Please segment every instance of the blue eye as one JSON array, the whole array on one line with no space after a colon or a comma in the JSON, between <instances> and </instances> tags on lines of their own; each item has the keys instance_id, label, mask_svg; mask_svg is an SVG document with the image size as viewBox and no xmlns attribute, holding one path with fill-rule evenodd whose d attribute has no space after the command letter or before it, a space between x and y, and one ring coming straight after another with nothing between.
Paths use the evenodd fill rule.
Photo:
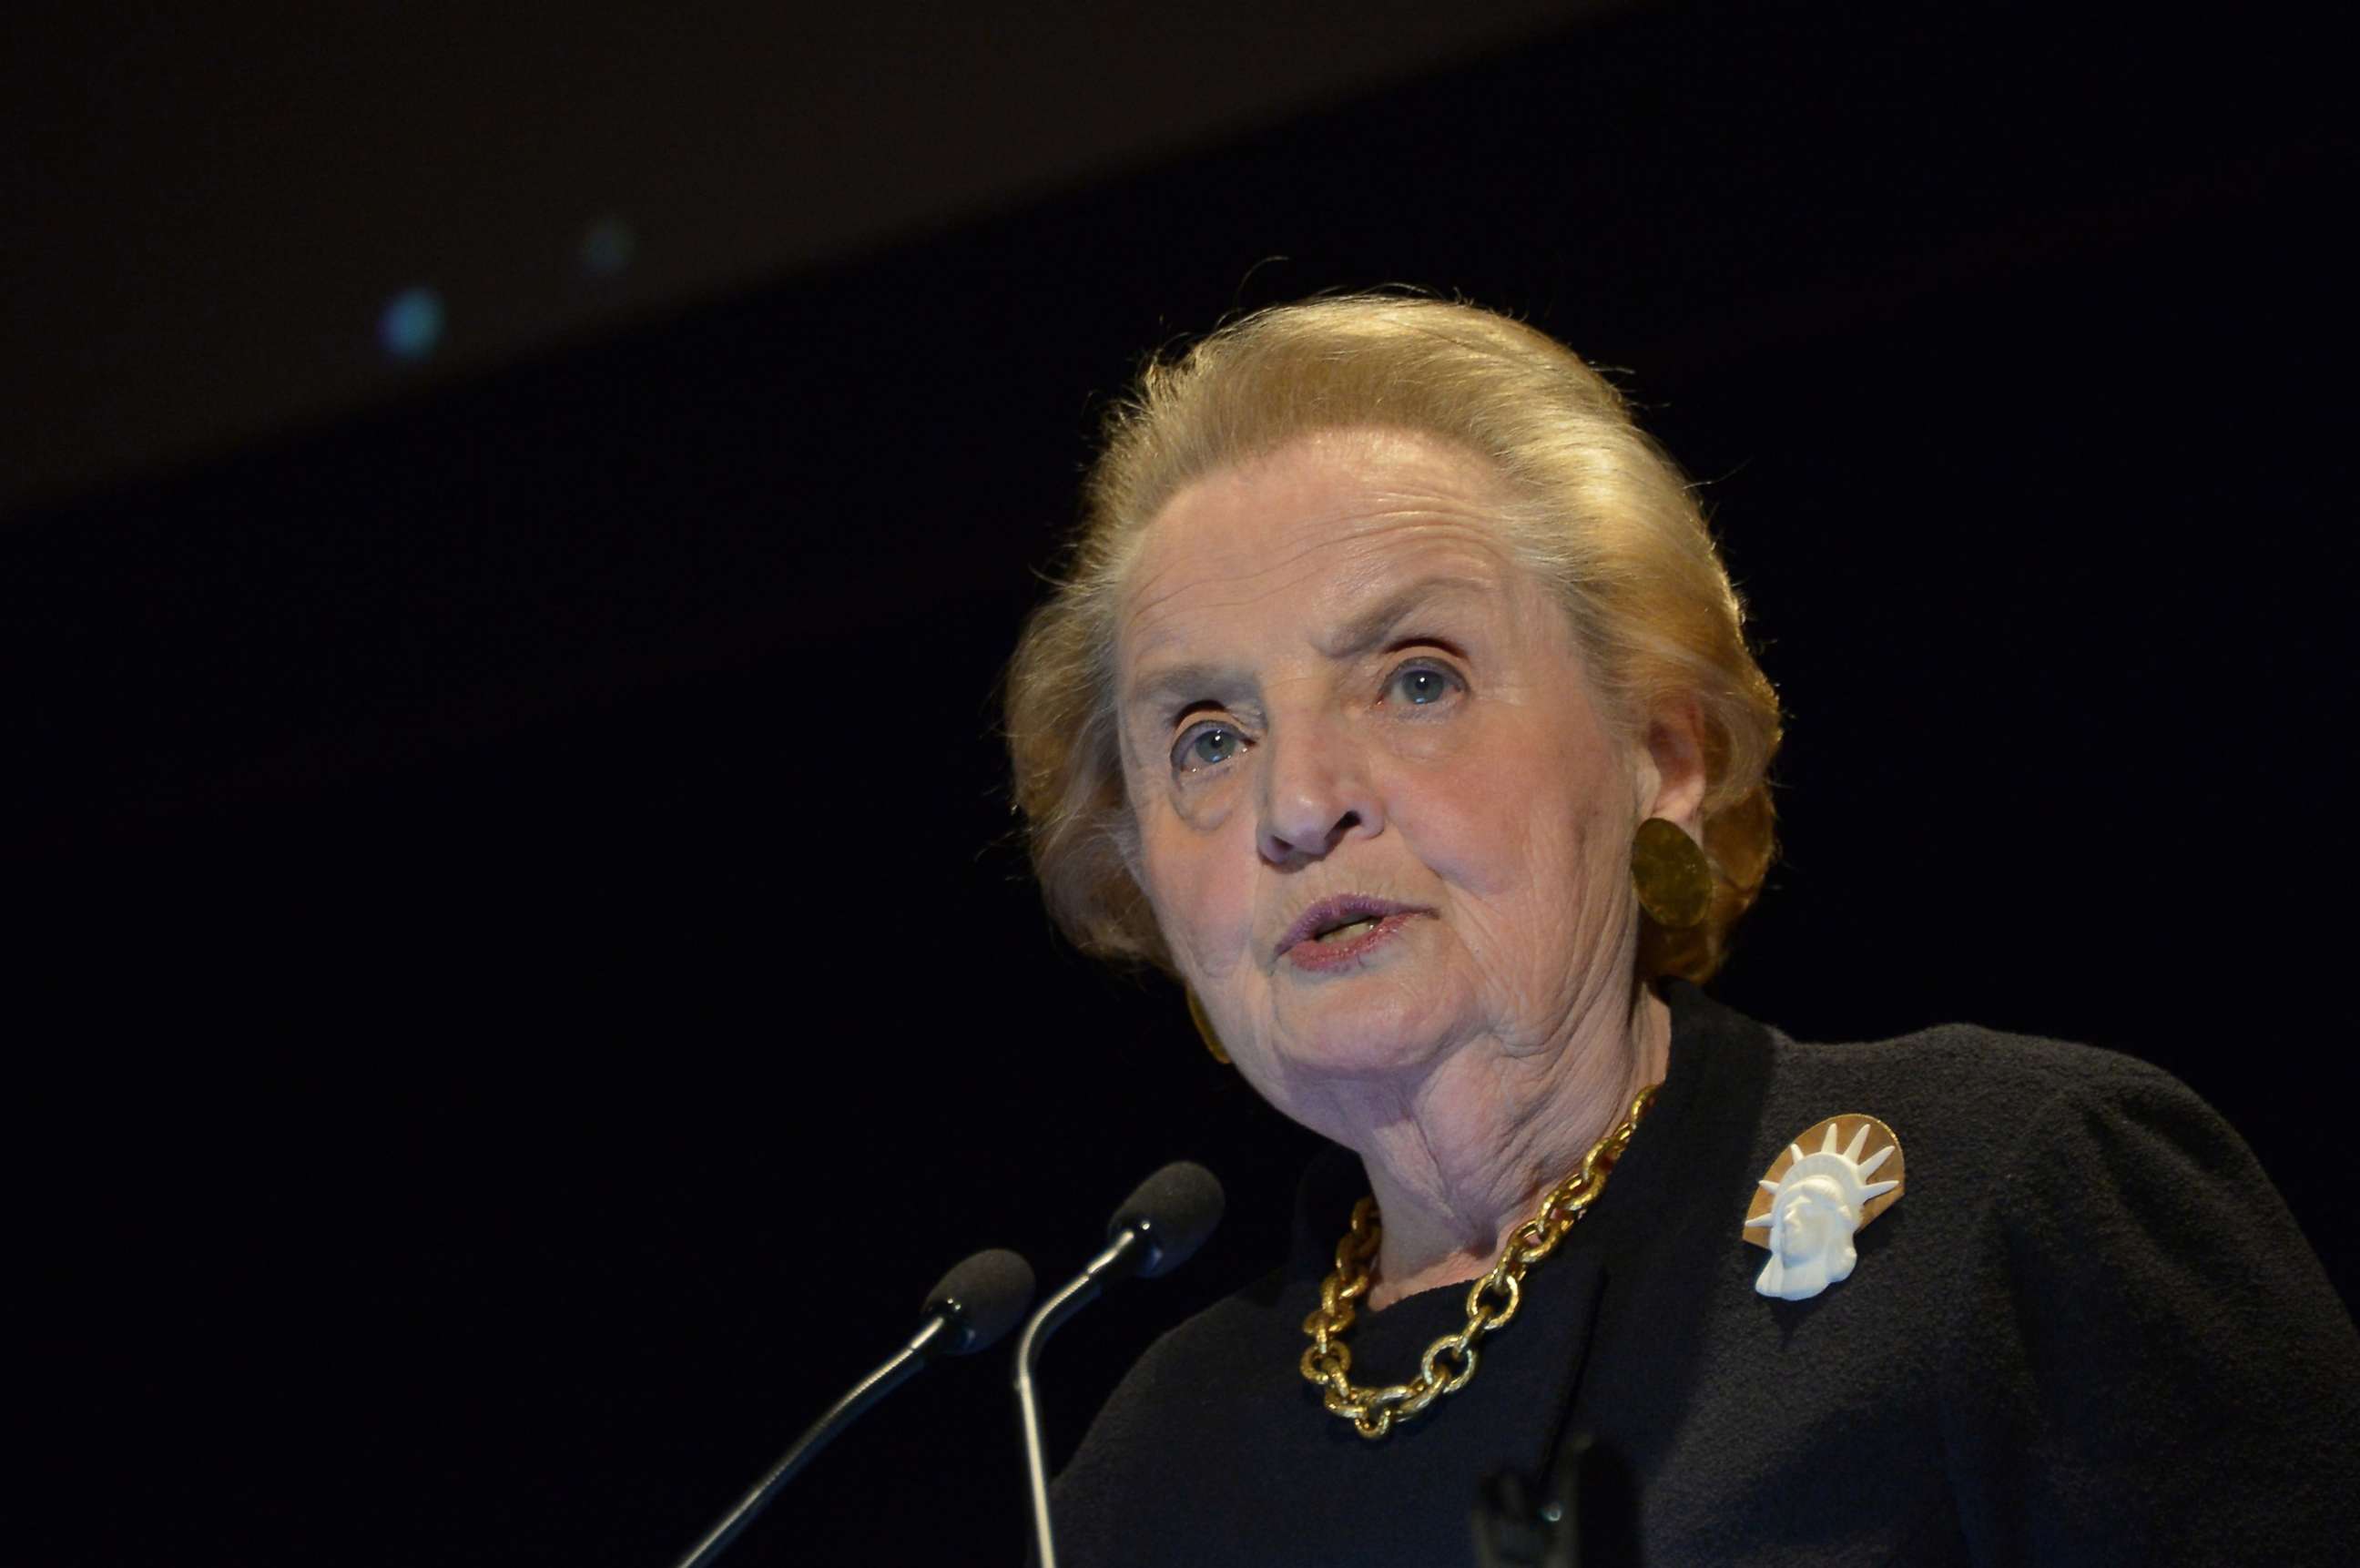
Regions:
<instances>
[{"instance_id":1,"label":"blue eye","mask_svg":"<svg viewBox=\"0 0 2360 1568\"><path fill-rule=\"evenodd\" d=\"M1399 669L1392 678L1389 690L1403 701L1413 706L1429 706L1443 701L1462 687L1456 674L1433 665L1413 664Z\"/></svg>"},{"instance_id":2,"label":"blue eye","mask_svg":"<svg viewBox=\"0 0 2360 1568\"><path fill-rule=\"evenodd\" d=\"M1245 748L1245 739L1235 729L1227 724L1208 723L1191 728L1175 745L1173 759L1175 768L1187 771L1213 766L1235 755Z\"/></svg>"}]
</instances>

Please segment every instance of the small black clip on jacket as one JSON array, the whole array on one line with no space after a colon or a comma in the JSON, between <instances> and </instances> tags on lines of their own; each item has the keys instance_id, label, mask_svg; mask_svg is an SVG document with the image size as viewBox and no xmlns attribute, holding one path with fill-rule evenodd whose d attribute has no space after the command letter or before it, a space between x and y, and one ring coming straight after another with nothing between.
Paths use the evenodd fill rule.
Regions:
<instances>
[{"instance_id":1,"label":"small black clip on jacket","mask_svg":"<svg viewBox=\"0 0 2360 1568\"><path fill-rule=\"evenodd\" d=\"M1559 1444L1550 1467L1535 1475L1504 1470L1481 1484L1471 1517L1479 1568L1607 1568L1621 1559L1620 1545L1630 1541L1633 1497L1627 1469L1613 1453L1600 1448L1588 1433L1571 1433Z\"/></svg>"}]
</instances>

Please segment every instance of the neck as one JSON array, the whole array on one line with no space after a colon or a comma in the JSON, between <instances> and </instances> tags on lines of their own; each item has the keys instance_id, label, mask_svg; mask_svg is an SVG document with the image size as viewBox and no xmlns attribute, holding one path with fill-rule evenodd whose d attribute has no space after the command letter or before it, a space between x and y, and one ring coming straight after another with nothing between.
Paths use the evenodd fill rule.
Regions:
<instances>
[{"instance_id":1,"label":"neck","mask_svg":"<svg viewBox=\"0 0 2360 1568\"><path fill-rule=\"evenodd\" d=\"M1644 985L1626 1015L1610 1012L1540 1051L1524 1054L1477 1047L1454 1052L1415 1084L1394 1086L1385 1102L1366 1105L1361 1136L1349 1141L1360 1154L1382 1215L1382 1235L1368 1307L1375 1310L1413 1293L1480 1277L1497 1262L1513 1230L1534 1213L1546 1192L1577 1168L1589 1149L1623 1117L1638 1090L1663 1079L1669 1055L1669 1007Z\"/></svg>"}]
</instances>

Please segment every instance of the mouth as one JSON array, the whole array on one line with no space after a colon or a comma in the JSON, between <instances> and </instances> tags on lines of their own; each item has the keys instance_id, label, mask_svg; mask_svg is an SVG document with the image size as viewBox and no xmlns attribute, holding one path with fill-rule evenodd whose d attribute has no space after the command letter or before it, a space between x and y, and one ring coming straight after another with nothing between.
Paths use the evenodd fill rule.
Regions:
<instances>
[{"instance_id":1,"label":"mouth","mask_svg":"<svg viewBox=\"0 0 2360 1568\"><path fill-rule=\"evenodd\" d=\"M1322 900L1298 916L1277 943L1273 957L1309 969L1332 969L1347 964L1390 937L1411 919L1430 910L1363 895L1347 894Z\"/></svg>"}]
</instances>

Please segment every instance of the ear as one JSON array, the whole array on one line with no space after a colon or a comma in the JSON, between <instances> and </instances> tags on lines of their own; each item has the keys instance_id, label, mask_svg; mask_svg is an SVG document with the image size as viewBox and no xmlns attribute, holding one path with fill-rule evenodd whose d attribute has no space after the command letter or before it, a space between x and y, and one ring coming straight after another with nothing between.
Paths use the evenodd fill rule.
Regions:
<instances>
[{"instance_id":1,"label":"ear","mask_svg":"<svg viewBox=\"0 0 2360 1568\"><path fill-rule=\"evenodd\" d=\"M1700 811L1708 783L1705 755L1705 724L1699 705L1691 697L1683 696L1662 703L1652 712L1644 740L1639 803L1642 817L1654 816L1668 818L1694 837L1701 837Z\"/></svg>"}]
</instances>

